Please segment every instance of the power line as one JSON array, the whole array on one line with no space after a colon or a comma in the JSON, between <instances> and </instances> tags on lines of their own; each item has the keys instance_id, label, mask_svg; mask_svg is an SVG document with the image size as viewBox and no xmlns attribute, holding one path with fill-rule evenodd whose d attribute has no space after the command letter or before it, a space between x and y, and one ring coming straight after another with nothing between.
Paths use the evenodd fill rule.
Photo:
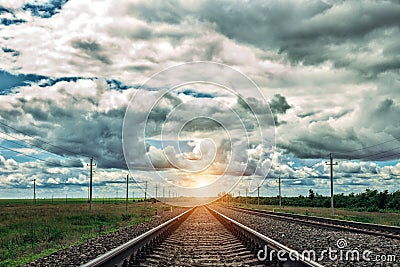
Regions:
<instances>
[{"instance_id":1,"label":"power line","mask_svg":"<svg viewBox=\"0 0 400 267\"><path fill-rule=\"evenodd\" d=\"M46 152L47 153L51 153L49 154L53 155L67 159L69 159L64 156L62 156L50 151L40 147L32 144L19 138L15 137L4 132L0 131L2 133L6 135L16 139L24 143L24 144L19 143L13 140L2 138L4 137L0 137L0 139L2 139L9 142L16 144L20 146L22 146L26 148L31 148L35 147L40 149Z\"/></svg>"},{"instance_id":2,"label":"power line","mask_svg":"<svg viewBox=\"0 0 400 267\"><path fill-rule=\"evenodd\" d=\"M79 154L75 152L73 152L69 150L56 145L54 145L48 142L42 140L36 137L32 136L9 125L5 123L0 121L0 124L14 130L15 131L27 136L31 137L32 138L43 143L59 149L74 155L80 156L89 157L88 155Z\"/></svg>"},{"instance_id":3,"label":"power line","mask_svg":"<svg viewBox=\"0 0 400 267\"><path fill-rule=\"evenodd\" d=\"M376 153L374 154L369 155L365 157L359 158L360 159L365 159L378 155L382 154L398 149L400 149L400 147L395 147L395 148L385 151ZM386 157L387 156L384 156L380 158Z\"/></svg>"},{"instance_id":4,"label":"power line","mask_svg":"<svg viewBox=\"0 0 400 267\"><path fill-rule=\"evenodd\" d=\"M400 153L397 153L395 154L382 156L377 158L372 159L375 160L376 160L384 158L389 158L395 156L400 156Z\"/></svg>"},{"instance_id":5,"label":"power line","mask_svg":"<svg viewBox=\"0 0 400 267\"><path fill-rule=\"evenodd\" d=\"M22 147L29 148L33 148L31 147L30 146L19 143L13 140L8 139L1 137L0 138L1 139L2 139L8 142L9 142L13 143Z\"/></svg>"},{"instance_id":6,"label":"power line","mask_svg":"<svg viewBox=\"0 0 400 267\"><path fill-rule=\"evenodd\" d=\"M31 155L25 154L25 153L14 150L7 147L5 147L1 145L0 146L1 148L6 149L13 152L24 155L25 156L39 160L45 162L45 160L39 158Z\"/></svg>"},{"instance_id":7,"label":"power line","mask_svg":"<svg viewBox=\"0 0 400 267\"><path fill-rule=\"evenodd\" d=\"M385 144L391 142L400 140L400 137L395 137L394 139L388 140L384 142L373 145L360 148L361 149L350 150L342 152L334 153L335 155L342 154L347 154L349 153L363 150L374 147Z\"/></svg>"},{"instance_id":8,"label":"power line","mask_svg":"<svg viewBox=\"0 0 400 267\"><path fill-rule=\"evenodd\" d=\"M348 159L353 160L363 160L367 159L371 161L387 157L391 157L397 155L399 154L397 154L389 155L376 158L373 158L374 156L384 154L393 151L397 149L400 149L400 147L397 147L384 151L376 153L370 154L368 156L360 157L351 157ZM373 159L368 159L368 158L372 158Z\"/></svg>"}]
</instances>

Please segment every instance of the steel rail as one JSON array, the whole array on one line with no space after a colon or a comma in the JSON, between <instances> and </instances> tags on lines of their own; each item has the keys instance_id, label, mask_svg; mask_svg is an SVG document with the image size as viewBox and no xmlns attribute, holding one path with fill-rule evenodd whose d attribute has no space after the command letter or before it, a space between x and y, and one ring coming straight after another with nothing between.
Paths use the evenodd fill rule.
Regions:
<instances>
[{"instance_id":1,"label":"steel rail","mask_svg":"<svg viewBox=\"0 0 400 267\"><path fill-rule=\"evenodd\" d=\"M240 223L222 214L215 210L210 207L206 206L207 209L224 225L229 229L237 236L239 236L239 239L247 239L248 246L258 255L256 252L264 249L264 251L274 251L276 256L277 253L281 259L282 257L288 265L292 267L324 267L322 265L309 259L300 253L270 238ZM270 260L267 255L262 255L266 257L266 260Z\"/></svg>"},{"instance_id":2,"label":"steel rail","mask_svg":"<svg viewBox=\"0 0 400 267\"><path fill-rule=\"evenodd\" d=\"M383 225L366 223L349 221L314 216L310 216L298 214L293 214L278 212L274 212L262 210L254 209L249 209L238 207L228 207L229 209L247 213L252 214L257 214L274 218L281 219L292 222L299 223L306 225L312 225L328 229L344 230L346 231L355 232L372 235L383 236L396 239L400 239L400 227Z\"/></svg>"},{"instance_id":3,"label":"steel rail","mask_svg":"<svg viewBox=\"0 0 400 267\"><path fill-rule=\"evenodd\" d=\"M193 211L196 208L194 207L190 209L164 223L121 245L98 257L85 264L81 265L81 267L98 267L113 266L122 267L129 266L129 262L135 259L135 257L140 257L142 253L147 253L151 248L154 244L161 242L165 238L167 233L172 231L176 229Z\"/></svg>"}]
</instances>

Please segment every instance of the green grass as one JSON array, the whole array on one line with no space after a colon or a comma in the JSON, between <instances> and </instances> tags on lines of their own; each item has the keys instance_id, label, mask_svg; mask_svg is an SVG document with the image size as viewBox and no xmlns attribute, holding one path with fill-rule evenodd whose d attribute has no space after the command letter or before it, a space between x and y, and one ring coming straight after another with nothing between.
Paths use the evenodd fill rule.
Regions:
<instances>
[{"instance_id":1,"label":"green grass","mask_svg":"<svg viewBox=\"0 0 400 267\"><path fill-rule=\"evenodd\" d=\"M378 224L397 226L400 226L400 213L396 212L389 211L385 212L373 212L359 211L351 209L345 209L341 208L339 209L335 209L335 215L333 218L337 219L360 222ZM332 218L331 213L331 208L296 207L292 207L284 206L280 211L279 206L267 205L260 205L251 204L247 205L248 208L265 210L298 214L323 217ZM243 203L239 206L244 207L246 206ZM240 205L237 203L232 203L236 206Z\"/></svg>"},{"instance_id":2,"label":"green grass","mask_svg":"<svg viewBox=\"0 0 400 267\"><path fill-rule=\"evenodd\" d=\"M59 204L84 204L88 203L88 199L86 198L53 198L55 199L47 198L40 198L35 200L37 205L52 204L56 205ZM34 204L34 203L33 199L0 199L0 207L10 205L20 205L18 204L26 205L30 205ZM104 204L125 203L125 199L123 198L96 198L92 200L93 205L94 204ZM134 198L135 202L139 202L144 200L141 198ZM132 198L130 198L128 202L133 202Z\"/></svg>"},{"instance_id":3,"label":"green grass","mask_svg":"<svg viewBox=\"0 0 400 267\"><path fill-rule=\"evenodd\" d=\"M36 205L33 205L31 200L0 200L0 266L18 266L49 254L59 249L64 248L72 244L78 244L96 236L118 230L119 228L147 221L155 214L156 208L159 210L163 208L160 203L154 204L147 202L129 202L128 212L125 211L125 204L123 199L109 199L103 203L103 199L97 199L93 203L93 208L90 213L86 199L71 199L70 203L65 205L65 199L54 199L51 205L51 200L38 200Z\"/></svg>"}]
</instances>

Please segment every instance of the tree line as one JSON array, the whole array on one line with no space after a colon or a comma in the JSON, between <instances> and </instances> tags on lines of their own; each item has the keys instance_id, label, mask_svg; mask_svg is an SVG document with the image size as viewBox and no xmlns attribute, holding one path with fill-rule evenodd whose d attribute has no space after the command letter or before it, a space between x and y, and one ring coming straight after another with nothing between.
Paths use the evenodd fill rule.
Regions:
<instances>
[{"instance_id":1,"label":"tree line","mask_svg":"<svg viewBox=\"0 0 400 267\"><path fill-rule=\"evenodd\" d=\"M377 190L366 189L365 191L357 194L353 193L346 195L342 193L334 195L335 208L344 208L355 209L361 211L367 211L374 212L384 210L389 210L400 211L400 190L390 193L386 190L382 192L378 192ZM321 195L310 189L308 196L304 196L300 195L296 197L282 197L282 206L314 207L323 207L330 208L330 197ZM260 197L259 201L256 197L247 197L247 204L257 204L258 202L263 205L279 205L279 196L274 197ZM227 195L229 201L244 203L246 202L246 197L232 197L231 195Z\"/></svg>"}]
</instances>

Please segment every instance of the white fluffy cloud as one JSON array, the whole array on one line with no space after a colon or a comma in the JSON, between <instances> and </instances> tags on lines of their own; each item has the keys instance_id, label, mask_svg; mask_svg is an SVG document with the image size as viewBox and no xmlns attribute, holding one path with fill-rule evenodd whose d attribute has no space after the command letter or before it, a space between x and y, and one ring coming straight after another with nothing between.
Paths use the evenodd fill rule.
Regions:
<instances>
[{"instance_id":1,"label":"white fluffy cloud","mask_svg":"<svg viewBox=\"0 0 400 267\"><path fill-rule=\"evenodd\" d=\"M397 120L400 116L399 47L400 34L398 24L400 5L392 1L305 1L253 2L177 1L69 1L49 17L34 16L29 10L22 9L26 3L43 5L42 1L0 1L0 6L10 11L0 13L0 69L12 73L33 74L54 77L82 77L91 78L57 82L48 86L26 85L7 95L0 95L0 118L16 128L70 150L53 152L72 158L62 161L48 160L46 175L65 175L66 170L80 166L84 159L73 154L94 156L102 168L124 168L121 141L122 118L129 101L137 89L110 90L105 79L116 79L130 85L140 84L156 72L175 64L196 60L214 61L232 66L254 79L270 102L276 99L275 116L277 130L278 158L289 157L280 168L287 177L300 179L292 185L324 187L326 171L321 164L309 165L307 161L325 159L331 151L337 159L361 159L367 163L340 161L337 171L344 184L363 186L378 183L380 178L395 179L398 167L393 161L386 167L368 161L398 160L400 128ZM254 162L259 158L255 147L241 146L244 140L236 139L230 144L248 153L237 153L230 158L236 163L231 170L240 170L242 164L249 159L249 172L254 171ZM151 145L148 153L157 167L172 167L162 150ZM219 105L204 106L205 111L235 128L238 122L218 110ZM7 173L14 170L19 163L14 159L3 156L0 160L2 172ZM196 151L178 152L174 147L167 150L169 156L181 161L184 157L197 158ZM215 172L223 170L227 154L221 153L213 166ZM148 128L156 137L161 128L157 120L149 121ZM174 105L167 101L155 115L165 116ZM239 103L219 94L220 104L236 107ZM16 174L2 176L7 185L22 178ZM82 186L83 177L76 174L66 179ZM236 108L246 123L251 118L244 109ZM182 94L170 101L184 101L194 97ZM42 183L55 184L57 177L45 177ZM31 149L18 148L19 152L40 155ZM145 91L148 101L157 96L153 92ZM138 105L138 129L143 122ZM145 154L131 151L139 161ZM172 130L177 124L172 122L166 130ZM222 138L218 138L217 147L223 146ZM19 134L15 136L35 141L28 137ZM395 187L383 181L382 186Z\"/></svg>"}]
</instances>

